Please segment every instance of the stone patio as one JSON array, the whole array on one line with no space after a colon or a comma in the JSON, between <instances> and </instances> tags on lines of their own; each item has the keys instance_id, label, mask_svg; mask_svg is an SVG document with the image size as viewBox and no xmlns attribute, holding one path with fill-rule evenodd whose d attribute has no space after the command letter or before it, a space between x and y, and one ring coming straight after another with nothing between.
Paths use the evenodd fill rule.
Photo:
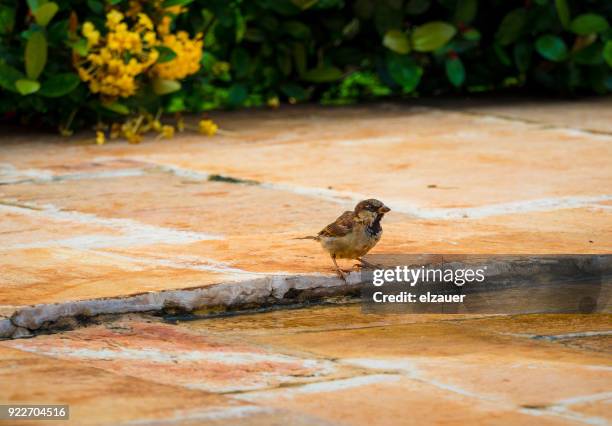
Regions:
<instances>
[{"instance_id":1,"label":"stone patio","mask_svg":"<svg viewBox=\"0 0 612 426\"><path fill-rule=\"evenodd\" d=\"M68 141L49 135L9 131L0 144L0 337L22 337L65 329L74 330L0 342L0 377L12 385L0 391L0 403L69 403L74 424L391 424L401 418L414 425L425 417L435 424L606 424L612 420L612 319L611 315L484 317L417 315L362 315L358 306L319 307L169 324L152 314L192 311L201 313L229 306L279 303L297 290L314 296L343 294L344 283L335 277L329 259L314 242L292 238L315 233L362 198L377 197L391 207L376 253L611 253L612 244L612 98L573 102L511 101L447 101L324 109L312 106L212 114L223 131L213 138L185 132L170 140L147 140L138 146L116 141L98 147L88 133Z\"/></svg>"}]
</instances>

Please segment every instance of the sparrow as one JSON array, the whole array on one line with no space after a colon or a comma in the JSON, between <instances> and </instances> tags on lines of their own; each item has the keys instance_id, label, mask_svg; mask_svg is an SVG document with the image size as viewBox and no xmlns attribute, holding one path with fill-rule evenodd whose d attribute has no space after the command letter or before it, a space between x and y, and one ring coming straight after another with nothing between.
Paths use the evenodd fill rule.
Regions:
<instances>
[{"instance_id":1,"label":"sparrow","mask_svg":"<svg viewBox=\"0 0 612 426\"><path fill-rule=\"evenodd\" d=\"M319 242L323 248L329 253L339 276L346 281L346 272L339 268L336 258L359 260L361 266L374 266L362 259L378 242L382 235L381 219L391 210L380 201L375 199L368 199L358 203L352 211L346 211L332 223L328 225L315 236L308 236L297 239L312 239Z\"/></svg>"}]
</instances>

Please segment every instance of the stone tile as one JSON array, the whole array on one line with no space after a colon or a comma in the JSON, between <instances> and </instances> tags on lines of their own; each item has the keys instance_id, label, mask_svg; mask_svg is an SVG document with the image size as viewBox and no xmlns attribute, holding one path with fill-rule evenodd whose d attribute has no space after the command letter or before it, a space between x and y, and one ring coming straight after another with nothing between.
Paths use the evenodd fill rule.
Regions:
<instances>
[{"instance_id":1,"label":"stone tile","mask_svg":"<svg viewBox=\"0 0 612 426\"><path fill-rule=\"evenodd\" d=\"M612 394L608 393L607 394L603 394L589 398L578 399L577 401L568 401L568 406L572 411L588 417L594 417L608 420L612 418Z\"/></svg>"},{"instance_id":2,"label":"stone tile","mask_svg":"<svg viewBox=\"0 0 612 426\"><path fill-rule=\"evenodd\" d=\"M67 248L0 250L0 268L3 272L0 278L0 305L15 306L132 295L150 291L196 287L224 281L233 281L238 278L234 275L190 268L189 265L172 265L122 256L114 256L100 252L78 250Z\"/></svg>"},{"instance_id":3,"label":"stone tile","mask_svg":"<svg viewBox=\"0 0 612 426\"><path fill-rule=\"evenodd\" d=\"M68 404L70 408L70 424L104 425L135 421L174 419L183 416L192 415L196 412L233 410L250 405L216 395L197 390L190 390L179 386L163 385L139 378L116 374L72 360L64 361L26 352L0 345L0 382L7 385L0 387L0 404ZM41 424L41 421L19 422L32 425ZM65 422L53 421L48 424L68 424Z\"/></svg>"},{"instance_id":4,"label":"stone tile","mask_svg":"<svg viewBox=\"0 0 612 426\"><path fill-rule=\"evenodd\" d=\"M315 306L297 309L282 309L265 313L245 314L233 316L181 322L180 327L198 331L218 333L223 335L234 334L241 336L252 335L273 335L303 333L307 333L315 331L328 331L379 327L402 324L448 321L477 317L477 315L468 315L452 314L448 315L428 314L399 314L387 315L362 313L361 304L353 304L349 305L327 306Z\"/></svg>"},{"instance_id":5,"label":"stone tile","mask_svg":"<svg viewBox=\"0 0 612 426\"><path fill-rule=\"evenodd\" d=\"M539 415L537 419L528 414L522 413L511 406L500 402L476 398L456 392L450 392L430 384L412 380L395 374L364 376L348 379L268 392L259 392L238 396L242 399L313 415L337 424L364 425L409 425L432 424L476 424L499 425L530 424L536 422L545 425L560 425L571 424L567 420L555 416Z\"/></svg>"},{"instance_id":6,"label":"stone tile","mask_svg":"<svg viewBox=\"0 0 612 426\"><path fill-rule=\"evenodd\" d=\"M362 197L379 196L395 210L385 219L385 235L375 252L514 253L608 253L612 248L610 176L607 165L612 136L543 126L430 107L384 105L331 109L308 106L285 109L279 112L257 111L214 114L224 131L213 139L187 132L170 141L150 140L137 146L121 143L93 146L90 135L78 135L71 144L33 134L12 136L0 154L0 174L7 178L0 187L0 231L7 242L0 262L11 282L3 289L4 304L48 303L79 298L118 297L135 293L243 280L251 272L266 274L332 274L331 262L316 243L292 238L315 233ZM258 185L207 181L211 173L262 182ZM606 116L597 102L583 108L604 120ZM31 181L10 184L26 178Z\"/></svg>"},{"instance_id":7,"label":"stone tile","mask_svg":"<svg viewBox=\"0 0 612 426\"><path fill-rule=\"evenodd\" d=\"M502 118L527 121L546 126L554 126L606 133L610 134L612 130L610 124L612 120L612 97L602 97L593 99L573 101L562 101L538 100L528 101L524 100L504 101L479 101L461 105L451 103L446 105L450 108L462 111L474 112L487 116L498 116Z\"/></svg>"},{"instance_id":8,"label":"stone tile","mask_svg":"<svg viewBox=\"0 0 612 426\"><path fill-rule=\"evenodd\" d=\"M395 373L448 390L502 402L516 406L544 406L569 398L611 391L612 373L609 354L580 350L556 343L491 332L486 326L488 319L468 320L462 320L419 323L378 325L363 328L287 333L245 333L251 341L266 345L272 349L285 353L327 357L349 365L369 369L374 374ZM509 330L513 330L512 318L506 318ZM558 320L553 320L552 328L558 326ZM477 322L483 322L485 326L480 328ZM546 322L545 315L539 321Z\"/></svg>"},{"instance_id":9,"label":"stone tile","mask_svg":"<svg viewBox=\"0 0 612 426\"><path fill-rule=\"evenodd\" d=\"M26 208L19 206L3 205L0 199L0 234L3 240L1 250L37 247L44 247L55 244L60 240L74 241L75 245L80 239L84 244L89 236L91 241L97 236L106 236L109 240L118 237L122 234L117 230L94 223L88 224L65 220L62 221L48 217L37 211L30 211Z\"/></svg>"},{"instance_id":10,"label":"stone tile","mask_svg":"<svg viewBox=\"0 0 612 426\"><path fill-rule=\"evenodd\" d=\"M2 345L34 353L72 361L81 361L90 366L118 374L170 385L178 385L191 389L199 389L216 392L232 392L268 388L346 376L359 368L347 366L337 366L325 359L296 357L268 351L239 339L231 339L194 332L186 329L153 321L147 322L138 319L115 322L84 328L61 334L40 336L33 339L5 341Z\"/></svg>"},{"instance_id":11,"label":"stone tile","mask_svg":"<svg viewBox=\"0 0 612 426\"><path fill-rule=\"evenodd\" d=\"M92 225L104 223L103 219L127 219L150 225L179 230L186 230L218 235L243 235L247 232L254 236L263 234L288 232L298 225L307 232L316 232L325 225L320 219L332 221L343 211L334 202L314 200L310 197L253 186L210 181L195 181L161 172L154 172L141 176L128 176L116 178L72 180L60 183L37 183L0 186L0 198L27 205L42 206L52 206L62 211L75 211L82 214L74 220L89 221ZM54 209L48 208L40 212L38 216L55 218Z\"/></svg>"},{"instance_id":12,"label":"stone tile","mask_svg":"<svg viewBox=\"0 0 612 426\"><path fill-rule=\"evenodd\" d=\"M185 135L186 142L191 142L189 151L143 153L136 158L205 172L227 174L291 187L295 191L310 187L310 193L323 193L330 188L339 195L363 196L372 194L386 201L391 207L426 215L442 215L446 213L427 209L480 207L493 204L526 201L525 208L530 208L528 201L544 198L590 196L604 194L611 181L604 162L612 136L574 134L563 130L543 129L521 123L491 121L458 113L430 110L417 113L406 109L389 112L363 113L358 119L355 115L357 109L315 113L304 119L288 119L284 130L277 132L265 142L206 144L199 146L197 137ZM233 137L249 138L244 131ZM273 127L265 131L266 136L275 131ZM333 132L329 124L333 120Z\"/></svg>"},{"instance_id":13,"label":"stone tile","mask_svg":"<svg viewBox=\"0 0 612 426\"><path fill-rule=\"evenodd\" d=\"M572 314L553 314L537 315L534 314L530 315L521 315L509 317L493 317L474 319L461 323L467 326L472 327L482 331L492 331L503 334L523 336L549 336L562 335L576 333L611 331L612 327L612 315L608 314L590 314L586 315Z\"/></svg>"}]
</instances>

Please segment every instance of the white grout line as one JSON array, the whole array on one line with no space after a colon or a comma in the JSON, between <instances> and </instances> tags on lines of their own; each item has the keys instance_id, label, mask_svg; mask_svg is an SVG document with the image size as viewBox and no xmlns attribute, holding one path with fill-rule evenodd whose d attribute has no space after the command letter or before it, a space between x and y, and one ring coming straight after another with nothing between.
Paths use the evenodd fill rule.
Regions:
<instances>
[{"instance_id":1,"label":"white grout line","mask_svg":"<svg viewBox=\"0 0 612 426\"><path fill-rule=\"evenodd\" d=\"M564 406L571 405L580 404L599 401L604 400L612 400L612 392L605 392L589 395L567 398L556 402L554 405L560 405Z\"/></svg>"},{"instance_id":2,"label":"white grout line","mask_svg":"<svg viewBox=\"0 0 612 426\"><path fill-rule=\"evenodd\" d=\"M76 348L68 346L43 348L31 345L27 342L23 343L17 341L9 346L28 352L49 356L63 358L74 358L94 360L109 360L146 361L159 364L172 364L178 362L205 362L228 365L228 367L261 363L270 363L290 365L297 365L301 368L316 369L312 374L321 375L331 374L335 369L331 361L298 358L288 355L272 353L243 352L229 351L221 349L200 351L196 350L163 350L152 348L135 349L122 347L117 349L101 348L96 349Z\"/></svg>"},{"instance_id":3,"label":"white grout line","mask_svg":"<svg viewBox=\"0 0 612 426\"><path fill-rule=\"evenodd\" d=\"M500 402L499 398L495 398L488 396L475 393L462 388L435 380L424 378L415 364L404 359L391 360L362 358L350 358L341 360L340 362L353 366L370 369L393 371L405 374L408 378L431 385L440 389L464 396L492 402Z\"/></svg>"},{"instance_id":4,"label":"white grout line","mask_svg":"<svg viewBox=\"0 0 612 426\"><path fill-rule=\"evenodd\" d=\"M38 183L59 182L68 180L97 179L142 176L146 174L145 168L130 168L84 172L61 174L55 174L49 170L37 169L16 169L13 165L6 163L0 163L0 184Z\"/></svg>"},{"instance_id":5,"label":"white grout line","mask_svg":"<svg viewBox=\"0 0 612 426\"><path fill-rule=\"evenodd\" d=\"M512 409L514 404L508 403L497 397L479 394L451 385L435 380L424 378L415 364L409 361L397 359L398 360L359 358L353 359L344 359L339 362L368 369L383 370L390 372L405 373L408 378L434 386L440 389L464 396L487 401L501 403ZM606 400L612 398L612 392L595 394L570 398L558 401L552 405L541 408L521 408L518 412L534 416L556 416L586 424L596 426L603 426L608 424L607 420L599 417L591 416L586 416L582 414L571 410L569 406L577 404Z\"/></svg>"},{"instance_id":6,"label":"white grout line","mask_svg":"<svg viewBox=\"0 0 612 426\"><path fill-rule=\"evenodd\" d=\"M121 218L104 218L93 214L74 211L64 211L51 204L40 205L33 203L21 203L21 206L4 204L0 201L0 211L23 214L38 217L42 217L53 220L72 223L79 223L87 225L100 226L118 231L123 234L115 239L104 235L86 235L70 239L63 240L67 246L76 246L88 248L99 248L111 244L111 246L141 246L153 244L186 244L206 240L220 240L224 238L219 235L161 227L142 223L134 220ZM49 242L39 242L37 246L54 245L61 245L62 240L56 240Z\"/></svg>"},{"instance_id":7,"label":"white grout line","mask_svg":"<svg viewBox=\"0 0 612 426\"><path fill-rule=\"evenodd\" d=\"M598 208L602 207L599 203L612 200L612 195L604 194L592 196L578 196L556 197L492 204L474 207L458 208L427 208L419 207L412 203L397 199L386 199L385 203L390 206L393 211L410 215L423 219L430 219L445 220L463 218L483 218L493 216L534 212L540 212L579 208ZM351 207L358 202L371 196L370 195L347 191L341 191L282 183L263 182L258 186L267 189L291 193L329 201ZM209 173L196 171L169 164L159 165L161 170L172 173L177 176L201 180L206 180L210 175Z\"/></svg>"},{"instance_id":8,"label":"white grout line","mask_svg":"<svg viewBox=\"0 0 612 426\"><path fill-rule=\"evenodd\" d=\"M421 219L438 220L447 220L465 218L473 219L504 215L534 212L540 212L579 208L586 208L607 209L599 203L612 200L612 195L604 194L603 195L554 197L492 204L473 207L459 208L424 208L401 199L388 199L384 201L396 212L407 214ZM370 197L370 195L347 191L339 191L321 188L282 183L262 182L259 186L266 189L291 193L324 200L344 205L348 208L360 201ZM50 181L57 180L70 180L92 178L107 178L129 176L138 176L147 173L145 168L115 170L54 176L43 170L12 171L17 174L24 174L40 180ZM136 158L137 160L167 173L171 173L179 177L202 181L206 181L211 175L210 173L192 170L169 164L159 164ZM99 161L118 160L112 157L102 157Z\"/></svg>"},{"instance_id":9,"label":"white grout line","mask_svg":"<svg viewBox=\"0 0 612 426\"><path fill-rule=\"evenodd\" d=\"M608 420L600 417L592 416L587 416L577 412L569 410L563 407L559 407L553 406L554 407L542 408L521 408L518 412L525 414L538 417L545 416L555 416L581 423L583 424L595 426L607 426L610 424Z\"/></svg>"},{"instance_id":10,"label":"white grout line","mask_svg":"<svg viewBox=\"0 0 612 426\"><path fill-rule=\"evenodd\" d=\"M88 250L93 254L123 261L150 266L160 266L175 269L186 269L190 270L214 272L228 274L236 274L233 278L254 278L258 276L270 275L269 273L257 272L252 272L237 268L231 267L230 264L212 259L199 257L172 256L172 260L149 257L147 254L139 253L137 257L111 252L99 250ZM232 279L229 275L226 279ZM282 274L280 271L275 274Z\"/></svg>"},{"instance_id":11,"label":"white grout line","mask_svg":"<svg viewBox=\"0 0 612 426\"><path fill-rule=\"evenodd\" d=\"M373 374L345 379L330 380L306 384L294 387L262 391L251 392L242 394L233 395L233 397L241 400L254 401L260 401L264 399L276 399L280 397L284 398L304 394L334 392L373 384L386 383L392 383L397 382L401 379L401 375L377 374Z\"/></svg>"}]
</instances>

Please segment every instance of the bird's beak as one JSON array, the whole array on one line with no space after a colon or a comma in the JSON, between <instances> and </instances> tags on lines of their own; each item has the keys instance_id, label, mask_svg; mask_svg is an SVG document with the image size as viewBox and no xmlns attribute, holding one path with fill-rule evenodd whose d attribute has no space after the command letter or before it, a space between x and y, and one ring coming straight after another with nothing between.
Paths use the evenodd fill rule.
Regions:
<instances>
[{"instance_id":1,"label":"bird's beak","mask_svg":"<svg viewBox=\"0 0 612 426\"><path fill-rule=\"evenodd\" d=\"M379 208L378 212L384 214L390 211L391 209L386 206L381 206L383 207Z\"/></svg>"}]
</instances>

